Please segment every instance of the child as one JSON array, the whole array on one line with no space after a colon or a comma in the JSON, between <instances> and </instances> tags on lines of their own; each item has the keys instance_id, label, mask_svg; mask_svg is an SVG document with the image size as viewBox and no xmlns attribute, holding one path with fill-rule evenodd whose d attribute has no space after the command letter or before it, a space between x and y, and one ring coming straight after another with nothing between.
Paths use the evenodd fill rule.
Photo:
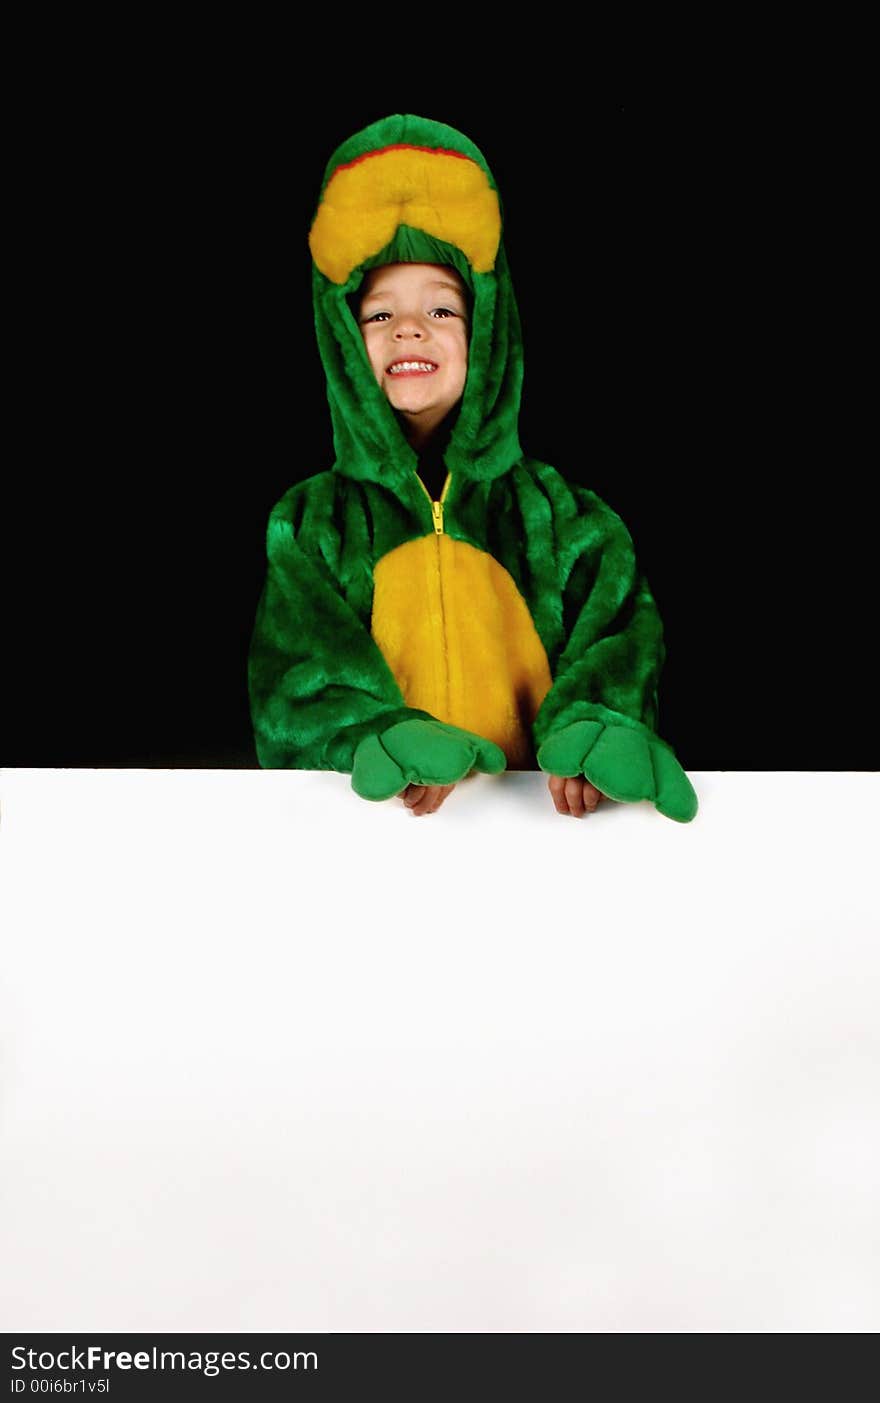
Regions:
<instances>
[{"instance_id":1,"label":"child","mask_svg":"<svg viewBox=\"0 0 880 1403\"><path fill-rule=\"evenodd\" d=\"M557 811L580 817L606 795L619 801L651 800L664 815L684 823L695 817L698 799L671 748L656 735L657 683L665 656L662 623L623 521L593 493L522 453L517 433L523 368L520 326L502 236L502 205L485 157L465 136L444 124L399 113L374 123L342 144L328 162L310 235L315 321L333 421L335 464L290 488L271 513L267 537L268 570L253 629L248 686L260 765L350 772L355 793L373 801L400 795L417 815L436 811L459 780L476 771L542 767Z\"/></svg>"}]
</instances>

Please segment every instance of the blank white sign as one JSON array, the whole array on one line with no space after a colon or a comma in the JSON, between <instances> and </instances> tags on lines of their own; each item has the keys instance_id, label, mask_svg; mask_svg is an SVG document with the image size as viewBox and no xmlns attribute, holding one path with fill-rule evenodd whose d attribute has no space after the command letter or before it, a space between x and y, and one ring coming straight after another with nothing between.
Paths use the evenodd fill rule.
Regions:
<instances>
[{"instance_id":1,"label":"blank white sign","mask_svg":"<svg viewBox=\"0 0 880 1403\"><path fill-rule=\"evenodd\" d=\"M5 1331L704 1332L876 1332L880 1323L880 934L875 872L880 784L876 773L692 773L701 809L692 824L675 824L646 804L604 804L583 820L557 815L541 773L471 777L432 816L412 817L399 800L365 803L343 775L277 771L8 770L0 772L1 954L0 971L0 1313Z\"/></svg>"}]
</instances>

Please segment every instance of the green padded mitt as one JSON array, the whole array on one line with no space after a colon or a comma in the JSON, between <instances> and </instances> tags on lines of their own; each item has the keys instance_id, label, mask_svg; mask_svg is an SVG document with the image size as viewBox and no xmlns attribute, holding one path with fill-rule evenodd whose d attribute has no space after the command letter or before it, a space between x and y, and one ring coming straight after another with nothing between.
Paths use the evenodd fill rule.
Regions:
<instances>
[{"instance_id":1,"label":"green padded mitt","mask_svg":"<svg viewBox=\"0 0 880 1403\"><path fill-rule=\"evenodd\" d=\"M671 748L645 727L636 722L618 724L597 720L584 720L569 724L547 738L537 752L538 765L551 774L569 777L583 775L603 793L614 800L629 802L649 799L661 814L679 822L689 822L697 814L698 802L695 790Z\"/></svg>"},{"instance_id":2,"label":"green padded mitt","mask_svg":"<svg viewBox=\"0 0 880 1403\"><path fill-rule=\"evenodd\" d=\"M447 785L460 780L474 769L493 774L501 772L506 766L506 754L497 744L474 733L439 721L416 718L395 723L380 735L371 735L362 739L355 750L351 784L356 793L368 800L384 800L398 794L410 783L422 785Z\"/></svg>"}]
</instances>

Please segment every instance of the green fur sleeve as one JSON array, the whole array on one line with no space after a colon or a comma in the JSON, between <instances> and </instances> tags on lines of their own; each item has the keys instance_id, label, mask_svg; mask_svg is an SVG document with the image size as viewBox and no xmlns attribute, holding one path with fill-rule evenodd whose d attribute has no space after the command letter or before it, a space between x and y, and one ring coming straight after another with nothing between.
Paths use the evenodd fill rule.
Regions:
<instances>
[{"instance_id":1,"label":"green fur sleeve","mask_svg":"<svg viewBox=\"0 0 880 1403\"><path fill-rule=\"evenodd\" d=\"M596 705L654 729L657 721L657 684L665 659L662 621L647 581L638 567L631 535L621 518L587 488L568 483L576 510L557 515L557 558L565 636L553 670L554 681L535 719L533 730L536 745L566 725L596 716Z\"/></svg>"},{"instance_id":2,"label":"green fur sleeve","mask_svg":"<svg viewBox=\"0 0 880 1403\"><path fill-rule=\"evenodd\" d=\"M698 810L698 796L670 746L656 734L658 680L665 658L662 623L646 579L637 566L632 539L622 520L588 489L573 488L577 509L558 523L559 562L562 568L562 614L573 621L554 670L554 681L536 717L533 729L539 767L558 776L584 775L604 794L619 801L650 800L663 815L681 823L691 822Z\"/></svg>"},{"instance_id":3,"label":"green fur sleeve","mask_svg":"<svg viewBox=\"0 0 880 1403\"><path fill-rule=\"evenodd\" d=\"M310 479L293 487L271 512L267 534L268 571L257 608L248 659L248 686L256 749L261 767L351 771L358 742L404 720L428 717L428 713L407 707L398 684L364 622L349 602L341 582L330 563L334 558L334 526L320 499L334 486Z\"/></svg>"}]
</instances>

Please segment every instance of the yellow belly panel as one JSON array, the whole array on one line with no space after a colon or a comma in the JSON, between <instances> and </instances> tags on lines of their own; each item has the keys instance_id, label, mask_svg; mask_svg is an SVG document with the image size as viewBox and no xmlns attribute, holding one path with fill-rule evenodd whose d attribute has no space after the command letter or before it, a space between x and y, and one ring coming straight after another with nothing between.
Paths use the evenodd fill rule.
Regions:
<instances>
[{"instance_id":1,"label":"yellow belly panel","mask_svg":"<svg viewBox=\"0 0 880 1403\"><path fill-rule=\"evenodd\" d=\"M408 542L387 553L375 566L371 633L394 674L408 705L427 711L439 719L491 739L505 751L509 769L535 768L530 727L552 682L548 660L526 604L509 572L487 553L442 532Z\"/></svg>"}]
</instances>

